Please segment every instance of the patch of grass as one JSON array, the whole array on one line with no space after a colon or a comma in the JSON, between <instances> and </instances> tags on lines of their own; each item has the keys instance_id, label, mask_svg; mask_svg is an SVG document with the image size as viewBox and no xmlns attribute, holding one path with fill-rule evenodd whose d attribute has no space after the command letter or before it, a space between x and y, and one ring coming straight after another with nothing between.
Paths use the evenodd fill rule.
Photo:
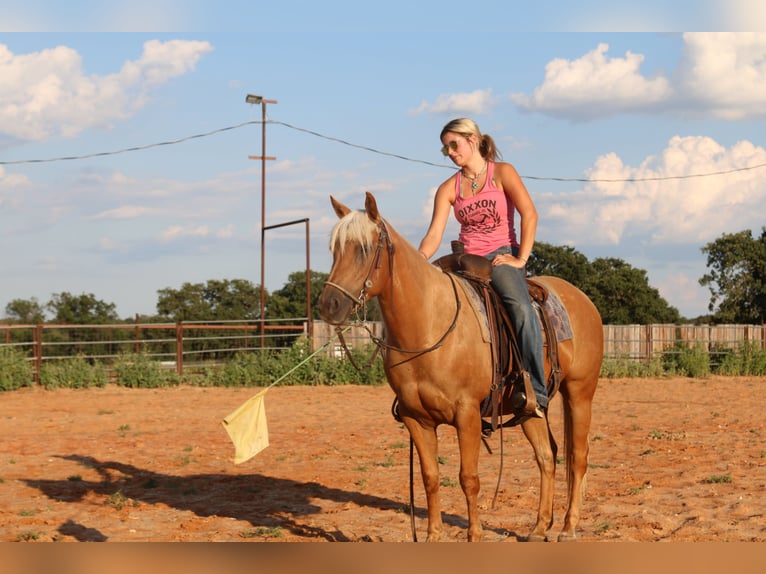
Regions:
<instances>
[{"instance_id":1,"label":"patch of grass","mask_svg":"<svg viewBox=\"0 0 766 574\"><path fill-rule=\"evenodd\" d=\"M654 453L654 450L652 449L648 449L644 451L638 456L646 456Z\"/></svg>"},{"instance_id":2,"label":"patch of grass","mask_svg":"<svg viewBox=\"0 0 766 574\"><path fill-rule=\"evenodd\" d=\"M587 468L594 469L599 469L599 468L603 469L607 469L611 468L611 464L605 464L589 463Z\"/></svg>"},{"instance_id":3,"label":"patch of grass","mask_svg":"<svg viewBox=\"0 0 766 574\"><path fill-rule=\"evenodd\" d=\"M639 494L645 490L650 489L652 484L648 481L643 483L640 487L632 487L628 489L628 493L632 495L636 495Z\"/></svg>"},{"instance_id":4,"label":"patch of grass","mask_svg":"<svg viewBox=\"0 0 766 574\"><path fill-rule=\"evenodd\" d=\"M125 437L127 432L131 429L130 425L128 424L123 424L118 427L118 433L119 431L121 437Z\"/></svg>"},{"instance_id":5,"label":"patch of grass","mask_svg":"<svg viewBox=\"0 0 766 574\"><path fill-rule=\"evenodd\" d=\"M17 534L17 541L34 541L40 539L41 533L37 531L25 531Z\"/></svg>"},{"instance_id":6,"label":"patch of grass","mask_svg":"<svg viewBox=\"0 0 766 574\"><path fill-rule=\"evenodd\" d=\"M97 414L100 416L114 414L114 411L112 410L99 410Z\"/></svg>"},{"instance_id":7,"label":"patch of grass","mask_svg":"<svg viewBox=\"0 0 766 574\"><path fill-rule=\"evenodd\" d=\"M365 465L361 465L357 467L356 468L355 470L362 472L368 471L369 467Z\"/></svg>"},{"instance_id":8,"label":"patch of grass","mask_svg":"<svg viewBox=\"0 0 766 574\"><path fill-rule=\"evenodd\" d=\"M393 456L389 454L383 462L379 463L379 466L386 467L386 468L394 466L394 458Z\"/></svg>"},{"instance_id":9,"label":"patch of grass","mask_svg":"<svg viewBox=\"0 0 766 574\"><path fill-rule=\"evenodd\" d=\"M399 441L394 443L391 446L391 448L396 449L404 449L408 447L410 443L404 442Z\"/></svg>"},{"instance_id":10,"label":"patch of grass","mask_svg":"<svg viewBox=\"0 0 766 574\"><path fill-rule=\"evenodd\" d=\"M24 509L19 512L19 516L24 517L30 517L35 515L36 511L28 509Z\"/></svg>"},{"instance_id":11,"label":"patch of grass","mask_svg":"<svg viewBox=\"0 0 766 574\"><path fill-rule=\"evenodd\" d=\"M240 537L248 539L249 538L281 538L283 534L281 527L260 527L244 531L240 533Z\"/></svg>"},{"instance_id":12,"label":"patch of grass","mask_svg":"<svg viewBox=\"0 0 766 574\"><path fill-rule=\"evenodd\" d=\"M597 524L595 528L595 534L598 535L602 535L604 534L611 529L611 523L608 521L604 521L604 522Z\"/></svg>"},{"instance_id":13,"label":"patch of grass","mask_svg":"<svg viewBox=\"0 0 766 574\"><path fill-rule=\"evenodd\" d=\"M445 487L449 487L451 488L459 486L459 482L455 479L447 477L442 477L440 481L440 486Z\"/></svg>"},{"instance_id":14,"label":"patch of grass","mask_svg":"<svg viewBox=\"0 0 766 574\"><path fill-rule=\"evenodd\" d=\"M729 473L724 475L712 475L702 481L704 483L708 484L712 484L733 483L733 478Z\"/></svg>"},{"instance_id":15,"label":"patch of grass","mask_svg":"<svg viewBox=\"0 0 766 574\"><path fill-rule=\"evenodd\" d=\"M148 489L150 489L157 488L159 485L156 479L154 478L150 478L144 483L143 488Z\"/></svg>"},{"instance_id":16,"label":"patch of grass","mask_svg":"<svg viewBox=\"0 0 766 574\"><path fill-rule=\"evenodd\" d=\"M439 464L443 465L447 463L447 459L446 458L442 456L438 456L437 459L438 464Z\"/></svg>"},{"instance_id":17,"label":"patch of grass","mask_svg":"<svg viewBox=\"0 0 766 574\"><path fill-rule=\"evenodd\" d=\"M188 455L182 455L184 456L180 456L176 459L177 461L177 465L180 466L185 466L190 464L194 462L199 462L195 458Z\"/></svg>"},{"instance_id":18,"label":"patch of grass","mask_svg":"<svg viewBox=\"0 0 766 574\"><path fill-rule=\"evenodd\" d=\"M81 475L71 475L67 477L67 481L74 482L78 482L82 481L82 479Z\"/></svg>"},{"instance_id":19,"label":"patch of grass","mask_svg":"<svg viewBox=\"0 0 766 574\"><path fill-rule=\"evenodd\" d=\"M120 491L117 491L108 497L104 504L111 506L117 510L120 510L131 500L126 496Z\"/></svg>"},{"instance_id":20,"label":"patch of grass","mask_svg":"<svg viewBox=\"0 0 766 574\"><path fill-rule=\"evenodd\" d=\"M368 482L367 479L360 479L355 482L355 486L356 486L361 489L364 489Z\"/></svg>"}]
</instances>

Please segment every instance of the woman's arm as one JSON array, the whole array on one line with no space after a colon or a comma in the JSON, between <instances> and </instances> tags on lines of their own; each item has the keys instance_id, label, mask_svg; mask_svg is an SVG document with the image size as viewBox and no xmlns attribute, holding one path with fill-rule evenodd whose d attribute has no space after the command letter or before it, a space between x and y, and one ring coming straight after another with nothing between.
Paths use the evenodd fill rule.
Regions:
<instances>
[{"instance_id":1,"label":"woman's arm","mask_svg":"<svg viewBox=\"0 0 766 574\"><path fill-rule=\"evenodd\" d=\"M503 163L497 163L495 171L502 189L513 204L520 217L519 252L517 257L509 256L499 263L510 264L515 267L523 267L531 254L534 245L538 220L538 214L532 199L516 170L511 164Z\"/></svg>"},{"instance_id":2,"label":"woman's arm","mask_svg":"<svg viewBox=\"0 0 766 574\"><path fill-rule=\"evenodd\" d=\"M449 217L451 208L454 202L454 176L440 185L435 195L433 211L431 221L428 229L425 235L421 241L418 249L427 260L437 251L441 243L443 236Z\"/></svg>"}]
</instances>

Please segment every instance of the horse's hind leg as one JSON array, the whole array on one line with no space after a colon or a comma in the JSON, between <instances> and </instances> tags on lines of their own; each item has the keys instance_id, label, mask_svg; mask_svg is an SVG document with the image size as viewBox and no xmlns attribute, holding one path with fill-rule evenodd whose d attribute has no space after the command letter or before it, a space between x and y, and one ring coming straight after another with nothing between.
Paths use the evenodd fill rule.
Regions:
<instances>
[{"instance_id":1,"label":"horse's hind leg","mask_svg":"<svg viewBox=\"0 0 766 574\"><path fill-rule=\"evenodd\" d=\"M563 528L558 537L558 541L572 541L576 539L576 529L579 523L587 472L589 448L589 435L592 412L592 401L595 391L597 378L592 382L584 382L578 385L568 382L561 392L564 404L565 444L567 460L567 468L568 508L565 516Z\"/></svg>"},{"instance_id":2,"label":"horse's hind leg","mask_svg":"<svg viewBox=\"0 0 766 574\"><path fill-rule=\"evenodd\" d=\"M440 484L437 453L437 436L435 427L424 427L412 418L403 417L403 421L407 427L417 450L426 497L428 516L427 542L435 542L440 539L443 527L439 495L439 488Z\"/></svg>"},{"instance_id":3,"label":"horse's hind leg","mask_svg":"<svg viewBox=\"0 0 766 574\"><path fill-rule=\"evenodd\" d=\"M547 541L547 531L551 528L553 521L553 500L555 469L556 462L551 443L550 433L547 420L539 418L531 418L521 424L523 431L533 448L540 473L540 490L537 520L531 532L527 537L527 541Z\"/></svg>"}]
</instances>

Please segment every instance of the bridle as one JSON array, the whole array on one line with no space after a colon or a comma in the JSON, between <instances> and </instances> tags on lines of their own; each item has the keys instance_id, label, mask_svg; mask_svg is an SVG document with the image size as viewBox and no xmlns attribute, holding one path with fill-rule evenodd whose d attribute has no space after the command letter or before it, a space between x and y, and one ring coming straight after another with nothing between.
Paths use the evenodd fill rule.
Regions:
<instances>
[{"instance_id":1,"label":"bridle","mask_svg":"<svg viewBox=\"0 0 766 574\"><path fill-rule=\"evenodd\" d=\"M393 262L394 246L390 239L388 231L385 222L382 222L378 228L378 241L365 279L358 296L355 296L342 286L330 281L325 281L325 285L335 288L353 301L354 305L352 312L356 314L360 308L364 306L368 298L368 291L374 284L374 280L381 266L382 255L384 248L388 251L389 259L389 275L393 274Z\"/></svg>"},{"instance_id":2,"label":"bridle","mask_svg":"<svg viewBox=\"0 0 766 574\"><path fill-rule=\"evenodd\" d=\"M384 249L388 252L389 280L392 280L393 266L394 246L390 239L390 235L386 226L385 221L381 221L378 231L378 241L364 282L358 296L354 295L344 287L328 280L324 284L336 289L354 302L353 313L358 314L359 308L364 308L368 297L368 291L374 284L374 279L380 268L382 256ZM450 279L456 304L455 314L450 325L443 335L433 344L427 347L419 349L404 349L387 343L382 339L374 335L364 321L363 325L378 348L412 355L412 356L392 366L396 366L414 359L419 356L433 351L442 346L449 335L456 327L461 308L461 304L455 280L451 273L446 273ZM346 347L341 331L336 327L342 346ZM350 357L350 352L345 354Z\"/></svg>"}]
</instances>

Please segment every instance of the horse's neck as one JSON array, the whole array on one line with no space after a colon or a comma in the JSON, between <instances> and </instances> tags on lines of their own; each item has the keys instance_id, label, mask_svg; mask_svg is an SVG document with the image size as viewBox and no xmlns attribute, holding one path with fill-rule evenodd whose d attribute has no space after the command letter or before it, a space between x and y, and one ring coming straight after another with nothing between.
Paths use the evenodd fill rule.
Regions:
<instances>
[{"instance_id":1,"label":"horse's neck","mask_svg":"<svg viewBox=\"0 0 766 574\"><path fill-rule=\"evenodd\" d=\"M414 340L419 339L432 321L418 320L426 314L432 313L443 308L452 308L454 296L449 279L441 270L424 259L422 255L409 244L405 245L400 237L397 243L388 287L377 296L387 334L397 341Z\"/></svg>"}]
</instances>

